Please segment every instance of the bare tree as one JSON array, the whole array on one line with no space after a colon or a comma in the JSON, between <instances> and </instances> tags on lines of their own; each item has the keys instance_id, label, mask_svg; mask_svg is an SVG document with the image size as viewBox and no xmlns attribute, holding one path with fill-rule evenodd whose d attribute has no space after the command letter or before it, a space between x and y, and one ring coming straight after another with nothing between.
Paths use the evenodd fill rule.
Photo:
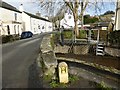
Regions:
<instances>
[{"instance_id":1,"label":"bare tree","mask_svg":"<svg viewBox=\"0 0 120 90\"><path fill-rule=\"evenodd\" d=\"M73 0L75 1L68 0L64 0L65 4L69 7L73 14L74 18L74 25L75 23L74 29L76 37L79 37L78 22L79 18L82 22L81 22L83 26L83 13L85 10L88 4L88 0L80 0L82 1L78 0ZM78 12L79 6L81 6L81 10L80 15Z\"/></svg>"},{"instance_id":2,"label":"bare tree","mask_svg":"<svg viewBox=\"0 0 120 90\"><path fill-rule=\"evenodd\" d=\"M55 15L55 13L60 11L62 6L62 8L64 7L68 7L71 11L74 17L74 30L76 37L79 37L78 21L79 20L81 21L81 25L83 25L83 18L84 12L86 9L87 8L92 7L93 9L94 7L96 12L101 10L101 6L102 7L106 6L104 4L104 0L98 1L100 0L91 0L93 1L89 0L62 0L64 1L58 0L38 0L40 3L42 8L44 8L49 14L50 15Z\"/></svg>"},{"instance_id":3,"label":"bare tree","mask_svg":"<svg viewBox=\"0 0 120 90\"><path fill-rule=\"evenodd\" d=\"M53 0L39 0L42 8L46 9L46 10L49 14L50 16L51 12L53 16L54 15L56 11L54 10L57 9L57 11L61 10L60 6L61 7L65 7L64 6L68 7L71 11L74 17L74 28L75 34L78 38L79 37L78 22L79 19L83 20L79 17L82 17L83 13L85 10L87 6L88 2L88 0L81 0L83 1L78 0L62 0L64 1L55 0L57 1ZM81 13L82 14L78 14L78 12L79 6L82 4L83 8L82 6ZM82 3L85 2L83 3L85 3L83 7L83 4ZM83 2L81 3L79 2Z\"/></svg>"}]
</instances>

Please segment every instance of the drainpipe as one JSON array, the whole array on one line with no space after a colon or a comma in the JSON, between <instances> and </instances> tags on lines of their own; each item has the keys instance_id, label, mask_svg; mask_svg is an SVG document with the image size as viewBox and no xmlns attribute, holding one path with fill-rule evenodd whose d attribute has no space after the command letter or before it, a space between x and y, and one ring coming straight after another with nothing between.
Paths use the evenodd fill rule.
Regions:
<instances>
[{"instance_id":1,"label":"drainpipe","mask_svg":"<svg viewBox=\"0 0 120 90\"><path fill-rule=\"evenodd\" d=\"M30 28L32 32L32 21L30 16ZM34 34L33 31L32 33Z\"/></svg>"}]
</instances>

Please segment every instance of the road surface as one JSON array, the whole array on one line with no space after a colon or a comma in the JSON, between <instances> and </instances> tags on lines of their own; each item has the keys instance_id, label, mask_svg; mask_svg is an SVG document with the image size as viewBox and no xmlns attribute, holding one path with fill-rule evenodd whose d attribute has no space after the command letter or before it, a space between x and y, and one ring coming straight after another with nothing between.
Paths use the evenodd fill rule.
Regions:
<instances>
[{"instance_id":1,"label":"road surface","mask_svg":"<svg viewBox=\"0 0 120 90\"><path fill-rule=\"evenodd\" d=\"M29 72L30 66L36 59L38 55L39 51L40 43L42 39L43 35L38 35L36 36L35 36L31 38L21 40L13 42L14 43L10 43L2 45L2 88L28 88L29 78Z\"/></svg>"}]
</instances>

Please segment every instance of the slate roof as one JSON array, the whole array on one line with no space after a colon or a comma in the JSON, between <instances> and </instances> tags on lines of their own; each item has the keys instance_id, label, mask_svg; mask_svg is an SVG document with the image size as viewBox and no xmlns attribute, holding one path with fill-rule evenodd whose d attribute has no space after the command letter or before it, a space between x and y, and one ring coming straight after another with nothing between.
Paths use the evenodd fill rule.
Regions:
<instances>
[{"instance_id":1,"label":"slate roof","mask_svg":"<svg viewBox=\"0 0 120 90\"><path fill-rule=\"evenodd\" d=\"M110 22L100 22L99 21L98 26L103 27L108 27L108 26Z\"/></svg>"},{"instance_id":2,"label":"slate roof","mask_svg":"<svg viewBox=\"0 0 120 90\"><path fill-rule=\"evenodd\" d=\"M13 11L15 11L21 13L23 12L21 12L16 8L9 4L3 1L0 1L1 5L0 3L0 7Z\"/></svg>"},{"instance_id":3,"label":"slate roof","mask_svg":"<svg viewBox=\"0 0 120 90\"><path fill-rule=\"evenodd\" d=\"M39 16L37 16L35 15L24 11L24 13L25 13L30 16L37 19L43 20L49 22L50 22L50 21L46 19Z\"/></svg>"}]
</instances>

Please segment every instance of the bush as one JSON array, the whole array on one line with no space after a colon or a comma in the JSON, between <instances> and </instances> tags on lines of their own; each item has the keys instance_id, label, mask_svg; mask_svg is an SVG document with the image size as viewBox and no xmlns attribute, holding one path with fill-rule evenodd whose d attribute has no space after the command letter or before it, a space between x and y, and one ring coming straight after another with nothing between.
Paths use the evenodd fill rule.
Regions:
<instances>
[{"instance_id":1,"label":"bush","mask_svg":"<svg viewBox=\"0 0 120 90\"><path fill-rule=\"evenodd\" d=\"M115 46L116 46L120 47L120 30L116 31L114 31L109 34L108 37L108 42L109 40L110 45Z\"/></svg>"},{"instance_id":2,"label":"bush","mask_svg":"<svg viewBox=\"0 0 120 90\"><path fill-rule=\"evenodd\" d=\"M12 37L14 37L12 35L8 35L6 36L2 36L2 43L6 43L12 41Z\"/></svg>"},{"instance_id":3,"label":"bush","mask_svg":"<svg viewBox=\"0 0 120 90\"><path fill-rule=\"evenodd\" d=\"M81 39L85 39L87 34L88 33L84 30L80 30L80 34L79 38Z\"/></svg>"},{"instance_id":4,"label":"bush","mask_svg":"<svg viewBox=\"0 0 120 90\"><path fill-rule=\"evenodd\" d=\"M19 35L3 35L2 38L2 43L13 42L11 41L19 40Z\"/></svg>"},{"instance_id":5,"label":"bush","mask_svg":"<svg viewBox=\"0 0 120 90\"><path fill-rule=\"evenodd\" d=\"M72 32L73 34L72 30L67 30L63 32L64 38L68 39L72 39Z\"/></svg>"}]
</instances>

